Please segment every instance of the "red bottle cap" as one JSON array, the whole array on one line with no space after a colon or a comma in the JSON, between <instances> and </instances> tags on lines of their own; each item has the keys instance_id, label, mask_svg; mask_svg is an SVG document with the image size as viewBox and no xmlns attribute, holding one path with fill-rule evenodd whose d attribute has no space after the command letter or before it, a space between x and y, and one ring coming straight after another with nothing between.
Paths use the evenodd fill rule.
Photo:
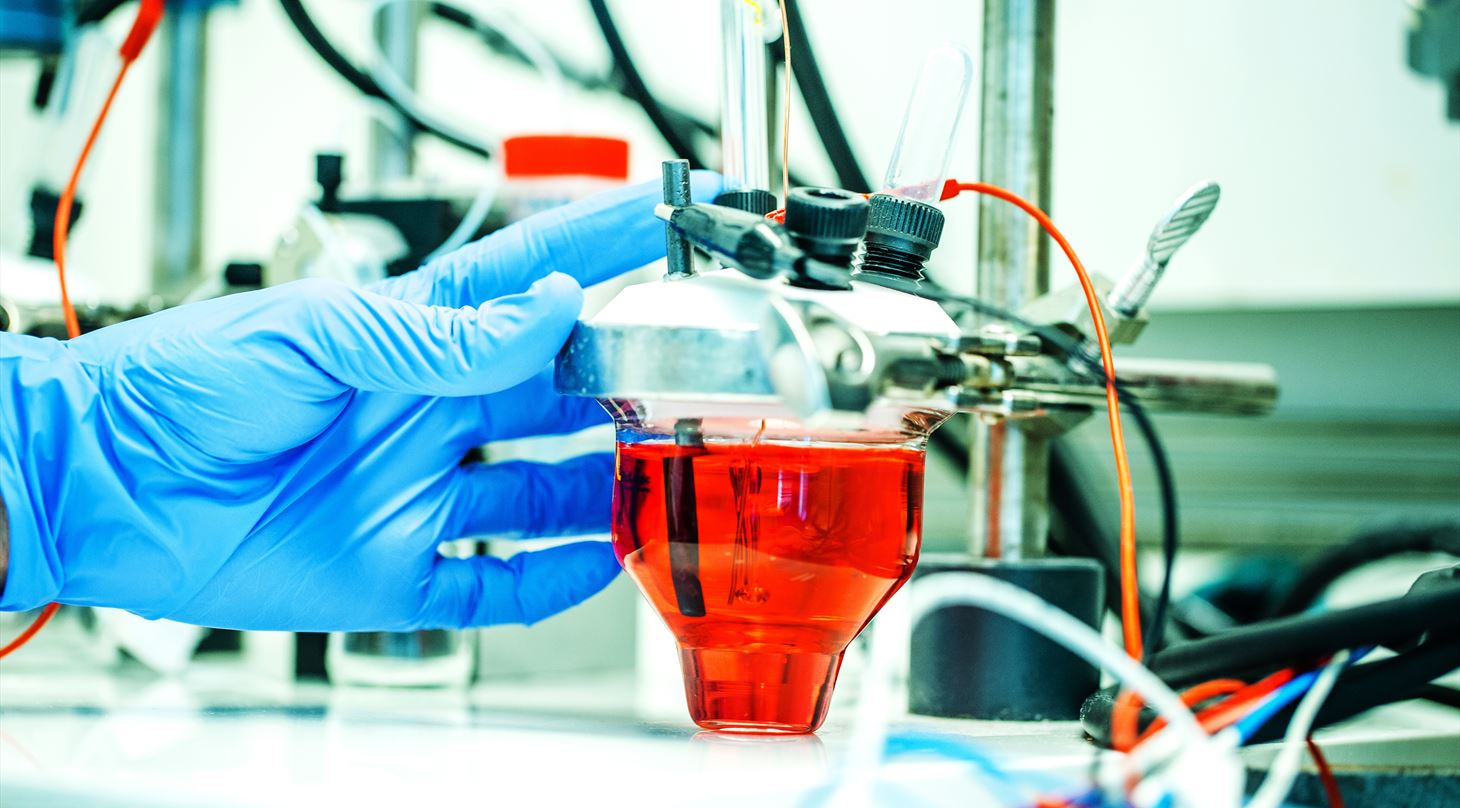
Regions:
<instances>
[{"instance_id":1,"label":"red bottle cap","mask_svg":"<svg viewBox=\"0 0 1460 808\"><path fill-rule=\"evenodd\" d=\"M577 176L599 177L626 181L629 173L628 144L624 139L596 136L562 135L530 135L507 138L503 143L504 168L507 178Z\"/></svg>"}]
</instances>

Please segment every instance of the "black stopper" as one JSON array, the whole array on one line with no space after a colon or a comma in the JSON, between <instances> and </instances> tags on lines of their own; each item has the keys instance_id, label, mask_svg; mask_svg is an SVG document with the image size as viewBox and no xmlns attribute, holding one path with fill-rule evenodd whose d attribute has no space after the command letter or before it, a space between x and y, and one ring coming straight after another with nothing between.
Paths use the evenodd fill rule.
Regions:
<instances>
[{"instance_id":1,"label":"black stopper","mask_svg":"<svg viewBox=\"0 0 1460 808\"><path fill-rule=\"evenodd\" d=\"M1099 687L1100 671L1032 628L997 613L970 606L950 605L926 613L913 628L909 649L908 711L918 715L993 720L1073 720L1080 717L1084 700ZM949 555L926 554L920 562L913 581L950 572L982 574L1026 589L1090 626L1098 626L1103 612L1103 571L1099 564L1087 559L977 560Z\"/></svg>"},{"instance_id":2,"label":"black stopper","mask_svg":"<svg viewBox=\"0 0 1460 808\"><path fill-rule=\"evenodd\" d=\"M319 206L321 210L330 211L337 206L339 198L339 191L343 181L343 155L339 153L323 152L315 154L315 169L316 181L320 188L321 194Z\"/></svg>"},{"instance_id":3,"label":"black stopper","mask_svg":"<svg viewBox=\"0 0 1460 808\"><path fill-rule=\"evenodd\" d=\"M48 260L54 259L54 239L60 195L47 188L37 186L32 188L30 204L32 227L31 240L27 250L29 255ZM84 206L80 199L73 199L70 222L73 229L80 218Z\"/></svg>"},{"instance_id":4,"label":"black stopper","mask_svg":"<svg viewBox=\"0 0 1460 808\"><path fill-rule=\"evenodd\" d=\"M923 266L939 243L945 218L941 210L930 204L902 197L879 193L872 195L869 201L870 210L866 236L866 250L860 272L879 272L918 281L923 280Z\"/></svg>"},{"instance_id":5,"label":"black stopper","mask_svg":"<svg viewBox=\"0 0 1460 808\"><path fill-rule=\"evenodd\" d=\"M798 245L815 258L832 263L848 265L866 232L870 206L860 195L836 189L820 188L796 188L788 194L784 225Z\"/></svg>"},{"instance_id":6,"label":"black stopper","mask_svg":"<svg viewBox=\"0 0 1460 808\"><path fill-rule=\"evenodd\" d=\"M729 207L763 216L775 210L778 206L777 197L767 190L748 189L724 192L715 198L714 204Z\"/></svg>"}]
</instances>

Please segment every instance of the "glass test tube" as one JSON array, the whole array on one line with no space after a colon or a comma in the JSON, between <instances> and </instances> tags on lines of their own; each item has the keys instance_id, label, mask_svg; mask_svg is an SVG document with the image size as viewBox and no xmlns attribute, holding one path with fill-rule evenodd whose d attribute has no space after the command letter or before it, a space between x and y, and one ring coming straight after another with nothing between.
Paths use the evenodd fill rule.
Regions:
<instances>
[{"instance_id":1,"label":"glass test tube","mask_svg":"<svg viewBox=\"0 0 1460 808\"><path fill-rule=\"evenodd\" d=\"M881 192L934 204L938 202L953 151L959 122L970 91L973 72L973 59L966 49L950 44L933 49L926 57L911 95Z\"/></svg>"}]
</instances>

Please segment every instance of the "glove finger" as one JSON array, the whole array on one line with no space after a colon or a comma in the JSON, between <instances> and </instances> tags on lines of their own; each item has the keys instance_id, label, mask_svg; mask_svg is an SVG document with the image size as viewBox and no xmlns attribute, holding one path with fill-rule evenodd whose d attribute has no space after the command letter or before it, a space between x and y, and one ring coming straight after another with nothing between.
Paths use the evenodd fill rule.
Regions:
<instances>
[{"instance_id":1,"label":"glove finger","mask_svg":"<svg viewBox=\"0 0 1460 808\"><path fill-rule=\"evenodd\" d=\"M506 560L482 556L463 559L440 558L436 563L427 590L419 621L422 628L459 628L504 624L532 624L585 600L603 589L615 578L620 569L611 546L606 542L591 541L568 544L539 551L519 553Z\"/></svg>"},{"instance_id":2,"label":"glove finger","mask_svg":"<svg viewBox=\"0 0 1460 808\"><path fill-rule=\"evenodd\" d=\"M612 421L596 399L558 394L553 386L553 369L549 368L517 387L481 398L481 429L476 435L478 444L493 440L506 440L545 435L565 435Z\"/></svg>"},{"instance_id":3,"label":"glove finger","mask_svg":"<svg viewBox=\"0 0 1460 808\"><path fill-rule=\"evenodd\" d=\"M449 531L446 538L477 536L525 538L530 537L576 536L608 532L614 475L614 459L611 453L602 452L581 456L556 464L516 461L488 464L470 464L454 470L447 502Z\"/></svg>"},{"instance_id":4,"label":"glove finger","mask_svg":"<svg viewBox=\"0 0 1460 808\"><path fill-rule=\"evenodd\" d=\"M474 306L498 296L518 292L550 272L563 272L586 287L665 257L663 223L652 215L654 206L663 200L661 184L655 181L606 192L529 217L436 260L413 272L375 284L373 291L401 300L449 307ZM708 202L719 194L722 178L713 172L696 171L692 179L694 199Z\"/></svg>"},{"instance_id":5,"label":"glove finger","mask_svg":"<svg viewBox=\"0 0 1460 808\"><path fill-rule=\"evenodd\" d=\"M449 308L401 301L323 281L301 281L291 285L298 292L288 299L303 308L303 328L285 333L285 338L320 369L344 384L362 390L436 396L482 395L510 388L540 373L562 346L582 306L582 288L569 276L553 273L532 284L526 292L497 298L477 307Z\"/></svg>"}]
</instances>

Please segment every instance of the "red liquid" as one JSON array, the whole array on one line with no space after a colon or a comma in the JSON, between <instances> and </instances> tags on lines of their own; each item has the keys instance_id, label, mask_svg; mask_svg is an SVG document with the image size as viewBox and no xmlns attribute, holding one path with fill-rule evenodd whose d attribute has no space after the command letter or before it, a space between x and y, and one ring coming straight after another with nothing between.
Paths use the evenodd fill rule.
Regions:
<instances>
[{"instance_id":1,"label":"red liquid","mask_svg":"<svg viewBox=\"0 0 1460 808\"><path fill-rule=\"evenodd\" d=\"M921 451L900 447L846 447L775 444L717 444L712 440L698 447L664 442L618 443L613 543L622 564L679 640L690 714L701 728L809 733L824 721L843 650L912 572L919 549L924 457Z\"/></svg>"}]
</instances>

